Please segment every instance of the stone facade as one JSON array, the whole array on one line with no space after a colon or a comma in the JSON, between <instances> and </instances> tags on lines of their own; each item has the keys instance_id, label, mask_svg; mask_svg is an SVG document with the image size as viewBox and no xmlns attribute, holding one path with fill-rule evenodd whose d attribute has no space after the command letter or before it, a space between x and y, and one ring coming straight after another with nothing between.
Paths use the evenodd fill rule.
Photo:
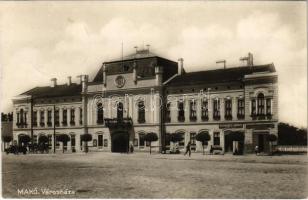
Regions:
<instances>
[{"instance_id":1,"label":"stone facade","mask_svg":"<svg viewBox=\"0 0 308 200\"><path fill-rule=\"evenodd\" d=\"M265 152L269 150L268 134L277 134L278 112L278 97L277 76L273 64L258 66L244 66L235 68L211 70L200 72L186 73L183 67L183 59L179 59L178 63L155 55L147 50L143 50L122 59L103 63L94 80L89 82L87 74L80 76L80 83L71 83L70 77L66 85L56 85L56 79L52 79L52 86L35 88L24 93L13 99L14 109L14 140L18 141L19 135L24 134L32 137L35 144L41 134L50 137L50 150L54 149L54 135L67 134L71 139L66 145L56 141L56 151L62 150L63 146L68 151L78 152L84 149L83 144L80 140L82 134L87 133L92 134L92 141L87 144L91 151L110 151L115 152L126 151L130 146L134 146L134 151L148 151L150 145L144 139L144 135L150 132L157 133L158 141L152 142L153 150L160 151L175 144L166 141L166 134L179 133L183 135L183 141L178 142L179 149L183 150L188 141L192 141L194 151L202 151L202 144L194 139L199 132L208 132L212 138L206 146L207 152L212 147L220 146L223 152L234 152L235 144L229 141L228 134L232 132L239 132L244 134L243 148L245 152L252 152L257 144Z\"/></svg>"}]
</instances>

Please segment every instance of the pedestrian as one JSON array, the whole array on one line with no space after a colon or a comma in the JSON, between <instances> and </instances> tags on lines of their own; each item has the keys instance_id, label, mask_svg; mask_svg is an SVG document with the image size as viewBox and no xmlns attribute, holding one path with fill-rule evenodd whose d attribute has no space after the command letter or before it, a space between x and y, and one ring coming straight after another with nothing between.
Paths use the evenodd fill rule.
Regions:
<instances>
[{"instance_id":1,"label":"pedestrian","mask_svg":"<svg viewBox=\"0 0 308 200\"><path fill-rule=\"evenodd\" d=\"M259 151L259 150L258 146L255 146L255 154L258 155Z\"/></svg>"},{"instance_id":2,"label":"pedestrian","mask_svg":"<svg viewBox=\"0 0 308 200\"><path fill-rule=\"evenodd\" d=\"M130 153L133 153L134 151L134 147L131 143L130 148Z\"/></svg>"},{"instance_id":3,"label":"pedestrian","mask_svg":"<svg viewBox=\"0 0 308 200\"><path fill-rule=\"evenodd\" d=\"M189 154L189 158L191 155L191 143L190 140L186 146L186 151L184 155L185 156L188 152Z\"/></svg>"}]
</instances>

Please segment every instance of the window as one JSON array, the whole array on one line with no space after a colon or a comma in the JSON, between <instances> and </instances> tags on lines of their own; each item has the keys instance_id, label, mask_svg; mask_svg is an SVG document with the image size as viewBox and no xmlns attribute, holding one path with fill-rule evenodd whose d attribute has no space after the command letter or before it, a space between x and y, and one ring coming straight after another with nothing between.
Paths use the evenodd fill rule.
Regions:
<instances>
[{"instance_id":1,"label":"window","mask_svg":"<svg viewBox=\"0 0 308 200\"><path fill-rule=\"evenodd\" d=\"M55 110L54 113L55 111L55 126L59 126L59 110Z\"/></svg>"},{"instance_id":2,"label":"window","mask_svg":"<svg viewBox=\"0 0 308 200\"><path fill-rule=\"evenodd\" d=\"M169 101L166 106L165 121L166 122L170 122L171 120L171 115L170 108L171 104Z\"/></svg>"},{"instance_id":3,"label":"window","mask_svg":"<svg viewBox=\"0 0 308 200\"><path fill-rule=\"evenodd\" d=\"M182 122L185 121L185 117L184 106L184 102L183 101L179 101L178 104L178 121Z\"/></svg>"},{"instance_id":4,"label":"window","mask_svg":"<svg viewBox=\"0 0 308 200\"><path fill-rule=\"evenodd\" d=\"M272 114L271 111L271 99L269 98L267 99L266 100L266 113L267 115L271 115Z\"/></svg>"},{"instance_id":5,"label":"window","mask_svg":"<svg viewBox=\"0 0 308 200\"><path fill-rule=\"evenodd\" d=\"M37 135L33 135L33 144L37 144L37 139L38 139Z\"/></svg>"},{"instance_id":6,"label":"window","mask_svg":"<svg viewBox=\"0 0 308 200\"><path fill-rule=\"evenodd\" d=\"M182 140L180 141L179 142L179 147L183 149L185 145L185 133L179 133L181 136Z\"/></svg>"},{"instance_id":7,"label":"window","mask_svg":"<svg viewBox=\"0 0 308 200\"><path fill-rule=\"evenodd\" d=\"M37 111L34 111L33 114L33 127L36 127L37 125Z\"/></svg>"},{"instance_id":8,"label":"window","mask_svg":"<svg viewBox=\"0 0 308 200\"><path fill-rule=\"evenodd\" d=\"M232 118L232 100L230 99L226 99L225 102L225 119L227 120L231 120Z\"/></svg>"},{"instance_id":9,"label":"window","mask_svg":"<svg viewBox=\"0 0 308 200\"><path fill-rule=\"evenodd\" d=\"M214 104L213 108L214 106L213 119L216 120L220 120L220 100L219 99L215 99L213 104Z\"/></svg>"},{"instance_id":10,"label":"window","mask_svg":"<svg viewBox=\"0 0 308 200\"><path fill-rule=\"evenodd\" d=\"M50 150L52 147L52 135L48 135L48 146Z\"/></svg>"},{"instance_id":11,"label":"window","mask_svg":"<svg viewBox=\"0 0 308 200\"><path fill-rule=\"evenodd\" d=\"M145 134L141 133L139 135L139 145L140 147L144 147L145 143L145 139L144 141Z\"/></svg>"},{"instance_id":12,"label":"window","mask_svg":"<svg viewBox=\"0 0 308 200\"><path fill-rule=\"evenodd\" d=\"M49 127L52 126L52 112L53 111L49 110L47 112L47 124Z\"/></svg>"},{"instance_id":13,"label":"window","mask_svg":"<svg viewBox=\"0 0 308 200\"><path fill-rule=\"evenodd\" d=\"M59 135L56 135L56 149L59 149L60 147L60 143L58 139Z\"/></svg>"},{"instance_id":14,"label":"window","mask_svg":"<svg viewBox=\"0 0 308 200\"><path fill-rule=\"evenodd\" d=\"M202 106L201 109L201 118L203 121L207 121L208 119L208 101L205 99L203 99L201 105Z\"/></svg>"},{"instance_id":15,"label":"window","mask_svg":"<svg viewBox=\"0 0 308 200\"><path fill-rule=\"evenodd\" d=\"M64 115L62 115L63 117L62 125L64 126L67 126L67 109L64 109L62 114Z\"/></svg>"},{"instance_id":16,"label":"window","mask_svg":"<svg viewBox=\"0 0 308 200\"><path fill-rule=\"evenodd\" d=\"M83 112L82 108L80 108L79 117L79 124L82 125L83 119L83 114L82 110Z\"/></svg>"},{"instance_id":17,"label":"window","mask_svg":"<svg viewBox=\"0 0 308 200\"><path fill-rule=\"evenodd\" d=\"M256 109L258 109L257 114L259 115L263 115L265 114L265 110L264 105L265 107L264 103L265 105L264 99L264 95L261 93L260 93L257 98L257 104L258 108Z\"/></svg>"},{"instance_id":18,"label":"window","mask_svg":"<svg viewBox=\"0 0 308 200\"><path fill-rule=\"evenodd\" d=\"M194 152L196 149L196 132L192 132L191 131L190 136L191 146L192 144L191 148Z\"/></svg>"},{"instance_id":19,"label":"window","mask_svg":"<svg viewBox=\"0 0 308 200\"><path fill-rule=\"evenodd\" d=\"M103 124L104 122L104 112L103 108L102 103L98 103L97 106L97 124Z\"/></svg>"},{"instance_id":20,"label":"window","mask_svg":"<svg viewBox=\"0 0 308 200\"><path fill-rule=\"evenodd\" d=\"M218 132L214 132L214 141L213 145L215 146L219 146L220 144L220 133Z\"/></svg>"},{"instance_id":21,"label":"window","mask_svg":"<svg viewBox=\"0 0 308 200\"><path fill-rule=\"evenodd\" d=\"M238 107L237 118L240 119L244 119L245 112L244 99L238 99Z\"/></svg>"},{"instance_id":22,"label":"window","mask_svg":"<svg viewBox=\"0 0 308 200\"><path fill-rule=\"evenodd\" d=\"M101 148L103 147L103 135L98 135L98 147Z\"/></svg>"},{"instance_id":23,"label":"window","mask_svg":"<svg viewBox=\"0 0 308 200\"><path fill-rule=\"evenodd\" d=\"M44 111L40 111L40 125L41 127L45 126L45 121L44 123L45 120Z\"/></svg>"},{"instance_id":24,"label":"window","mask_svg":"<svg viewBox=\"0 0 308 200\"><path fill-rule=\"evenodd\" d=\"M23 125L24 123L24 112L22 108L20 111L20 116L19 114L20 120L20 124Z\"/></svg>"},{"instance_id":25,"label":"window","mask_svg":"<svg viewBox=\"0 0 308 200\"><path fill-rule=\"evenodd\" d=\"M108 147L108 139L104 139L104 147Z\"/></svg>"},{"instance_id":26,"label":"window","mask_svg":"<svg viewBox=\"0 0 308 200\"><path fill-rule=\"evenodd\" d=\"M134 146L137 147L138 147L138 139L136 137L134 140Z\"/></svg>"},{"instance_id":27,"label":"window","mask_svg":"<svg viewBox=\"0 0 308 200\"><path fill-rule=\"evenodd\" d=\"M76 140L75 139L75 135L71 135L71 146L74 147L75 147Z\"/></svg>"},{"instance_id":28,"label":"window","mask_svg":"<svg viewBox=\"0 0 308 200\"><path fill-rule=\"evenodd\" d=\"M80 148L82 151L82 146L83 144L82 139L82 135L80 135Z\"/></svg>"},{"instance_id":29,"label":"window","mask_svg":"<svg viewBox=\"0 0 308 200\"><path fill-rule=\"evenodd\" d=\"M73 126L75 125L75 109L72 108L70 111L70 125Z\"/></svg>"},{"instance_id":30,"label":"window","mask_svg":"<svg viewBox=\"0 0 308 200\"><path fill-rule=\"evenodd\" d=\"M117 119L119 120L123 120L123 103L119 102L118 101L117 108Z\"/></svg>"},{"instance_id":31,"label":"window","mask_svg":"<svg viewBox=\"0 0 308 200\"><path fill-rule=\"evenodd\" d=\"M139 103L138 101L138 123L145 123L145 108L144 101L140 101Z\"/></svg>"},{"instance_id":32,"label":"window","mask_svg":"<svg viewBox=\"0 0 308 200\"><path fill-rule=\"evenodd\" d=\"M97 147L97 139L93 139L93 147Z\"/></svg>"},{"instance_id":33,"label":"window","mask_svg":"<svg viewBox=\"0 0 308 200\"><path fill-rule=\"evenodd\" d=\"M256 101L254 98L251 102L251 115L254 116L256 115Z\"/></svg>"},{"instance_id":34,"label":"window","mask_svg":"<svg viewBox=\"0 0 308 200\"><path fill-rule=\"evenodd\" d=\"M192 121L196 121L197 120L196 111L196 104L195 100L191 100L190 103L190 120Z\"/></svg>"}]
</instances>

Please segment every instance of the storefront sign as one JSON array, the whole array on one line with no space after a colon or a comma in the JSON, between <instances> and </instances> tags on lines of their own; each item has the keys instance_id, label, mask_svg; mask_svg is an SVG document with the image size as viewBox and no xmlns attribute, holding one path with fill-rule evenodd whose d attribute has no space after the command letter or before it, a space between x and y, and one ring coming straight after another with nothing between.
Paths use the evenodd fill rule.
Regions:
<instances>
[{"instance_id":1,"label":"storefront sign","mask_svg":"<svg viewBox=\"0 0 308 200\"><path fill-rule=\"evenodd\" d=\"M243 128L243 124L239 124L235 123L236 124L219 124L219 128L223 128L221 129L228 128Z\"/></svg>"},{"instance_id":2,"label":"storefront sign","mask_svg":"<svg viewBox=\"0 0 308 200\"><path fill-rule=\"evenodd\" d=\"M249 129L253 129L262 130L270 128L274 128L276 126L273 124L251 124L249 125L250 124L246 125L246 128Z\"/></svg>"}]
</instances>

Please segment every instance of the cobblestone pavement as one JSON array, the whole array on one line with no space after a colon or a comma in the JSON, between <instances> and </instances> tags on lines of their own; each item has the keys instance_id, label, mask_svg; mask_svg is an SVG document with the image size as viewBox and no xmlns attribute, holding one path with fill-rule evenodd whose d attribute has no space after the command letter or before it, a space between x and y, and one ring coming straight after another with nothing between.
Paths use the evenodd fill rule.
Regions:
<instances>
[{"instance_id":1,"label":"cobblestone pavement","mask_svg":"<svg viewBox=\"0 0 308 200\"><path fill-rule=\"evenodd\" d=\"M79 153L74 154L24 155L2 155L2 187L3 197L58 198L304 198L308 197L307 186L307 155L260 156L250 155L241 156L225 155L203 155L195 153L190 157L182 155L169 155L141 153L127 154L117 154L102 152L94 152L89 154Z\"/></svg>"}]
</instances>

